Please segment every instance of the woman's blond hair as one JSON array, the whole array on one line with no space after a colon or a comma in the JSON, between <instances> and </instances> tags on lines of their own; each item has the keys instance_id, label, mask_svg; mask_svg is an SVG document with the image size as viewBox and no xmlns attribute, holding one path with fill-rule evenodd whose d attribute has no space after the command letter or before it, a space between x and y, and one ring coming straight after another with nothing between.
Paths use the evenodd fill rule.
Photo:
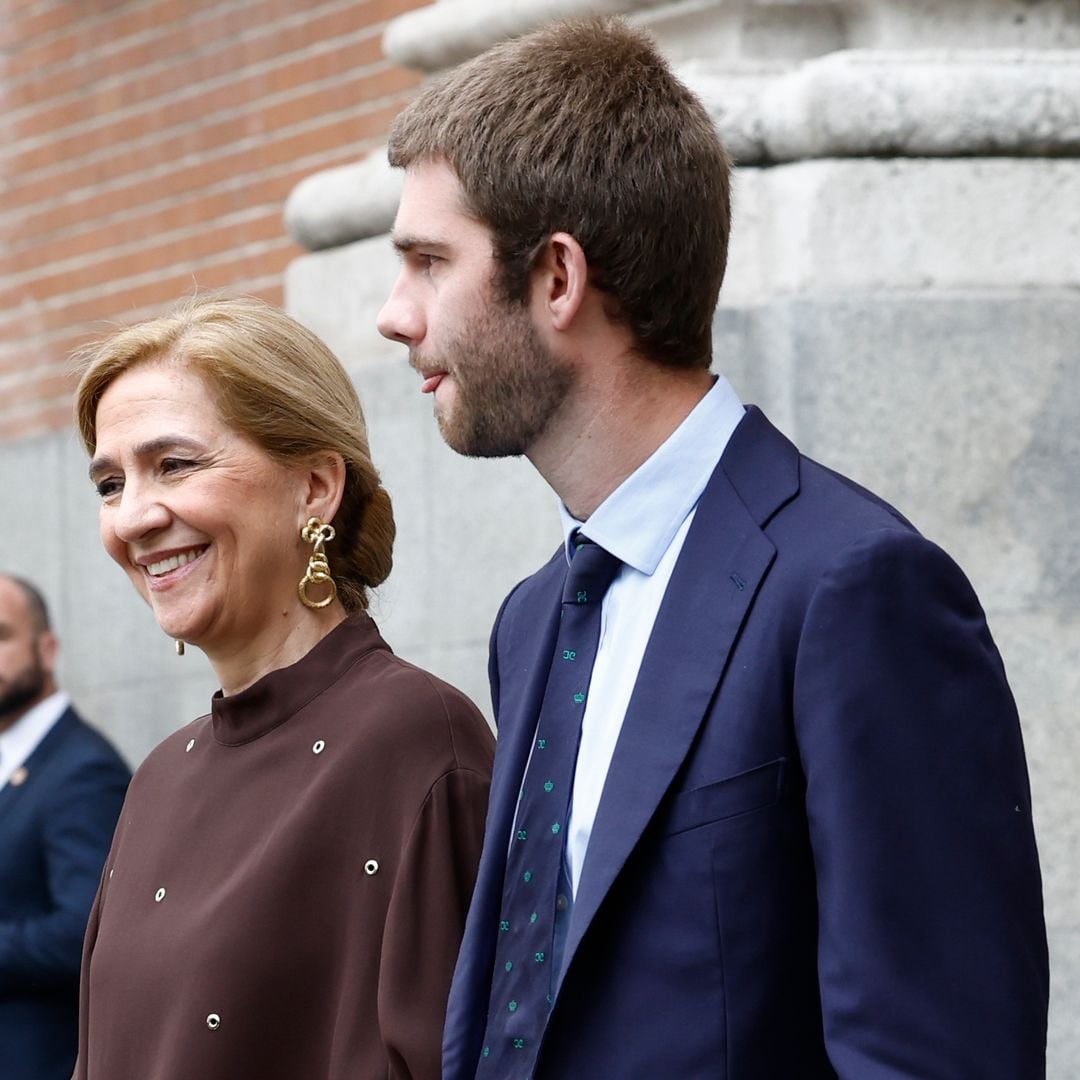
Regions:
<instances>
[{"instance_id":1,"label":"woman's blond hair","mask_svg":"<svg viewBox=\"0 0 1080 1080\"><path fill-rule=\"evenodd\" d=\"M76 392L75 415L82 442L90 456L96 452L96 418L99 402L110 384L137 365L165 357L180 359L200 374L213 391L223 422L254 441L273 459L285 465L299 465L328 450L341 454L347 470L342 501L335 518L334 575L342 604L348 612L366 609L369 590L384 581L391 569L395 529L391 501L372 462L360 400L342 364L317 336L275 306L253 298L204 295L185 300L167 315L124 328L76 353L75 362L83 371Z\"/></svg>"}]
</instances>

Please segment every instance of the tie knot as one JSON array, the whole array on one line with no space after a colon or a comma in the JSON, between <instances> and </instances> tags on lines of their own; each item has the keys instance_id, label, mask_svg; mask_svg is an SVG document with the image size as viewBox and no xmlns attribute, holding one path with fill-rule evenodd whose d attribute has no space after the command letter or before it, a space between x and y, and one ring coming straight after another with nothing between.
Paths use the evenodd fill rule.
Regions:
<instances>
[{"instance_id":1,"label":"tie knot","mask_svg":"<svg viewBox=\"0 0 1080 1080\"><path fill-rule=\"evenodd\" d=\"M577 535L572 542L572 556L563 593L563 603L582 604L598 602L602 599L622 564L618 558L584 536Z\"/></svg>"}]
</instances>

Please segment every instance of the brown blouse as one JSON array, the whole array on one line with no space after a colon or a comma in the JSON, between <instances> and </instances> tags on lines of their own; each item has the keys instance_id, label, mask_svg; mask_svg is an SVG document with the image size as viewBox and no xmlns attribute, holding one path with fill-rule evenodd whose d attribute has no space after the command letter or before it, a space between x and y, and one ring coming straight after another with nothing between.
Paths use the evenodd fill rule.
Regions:
<instances>
[{"instance_id":1,"label":"brown blouse","mask_svg":"<svg viewBox=\"0 0 1080 1080\"><path fill-rule=\"evenodd\" d=\"M152 752L132 780L89 925L84 949L77 1080L437 1080L446 998L480 853L493 746L488 727L473 705L455 689L392 655L368 616L354 616L335 629L297 664L271 673L237 696L213 699L212 712L170 737Z\"/></svg>"}]
</instances>

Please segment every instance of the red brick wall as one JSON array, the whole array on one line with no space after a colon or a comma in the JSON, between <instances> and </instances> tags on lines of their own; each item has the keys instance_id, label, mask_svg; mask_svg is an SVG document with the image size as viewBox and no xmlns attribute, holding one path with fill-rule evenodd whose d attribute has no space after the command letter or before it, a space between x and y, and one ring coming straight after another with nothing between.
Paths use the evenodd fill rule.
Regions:
<instances>
[{"instance_id":1,"label":"red brick wall","mask_svg":"<svg viewBox=\"0 0 1080 1080\"><path fill-rule=\"evenodd\" d=\"M379 42L387 21L421 0L2 0L0 15L0 441L70 424L69 352L76 344L104 330L108 320L129 320L154 313L194 288L228 287L282 302L282 270L300 252L285 235L281 215L285 198L301 178L321 169L353 160L378 143L417 78L383 60Z\"/></svg>"}]
</instances>

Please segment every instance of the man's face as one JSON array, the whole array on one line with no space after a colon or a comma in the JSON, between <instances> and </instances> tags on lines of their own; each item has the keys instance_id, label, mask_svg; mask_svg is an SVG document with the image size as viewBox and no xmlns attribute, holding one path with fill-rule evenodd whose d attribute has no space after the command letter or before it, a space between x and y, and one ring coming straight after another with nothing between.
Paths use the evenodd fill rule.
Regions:
<instances>
[{"instance_id":1,"label":"man's face","mask_svg":"<svg viewBox=\"0 0 1080 1080\"><path fill-rule=\"evenodd\" d=\"M52 682L53 636L36 626L24 595L18 587L6 578L0 578L0 732L9 727L27 711L51 692Z\"/></svg>"},{"instance_id":2,"label":"man's face","mask_svg":"<svg viewBox=\"0 0 1080 1080\"><path fill-rule=\"evenodd\" d=\"M472 456L499 457L525 453L565 400L573 384L572 368L549 350L538 333L527 306L505 302L494 286L496 267L489 228L464 212L458 180L450 166L438 161L408 168L392 238L403 260L398 278L377 322L382 335L408 345L410 363L422 377L421 392L433 394L436 417L445 440L455 451Z\"/></svg>"}]
</instances>

